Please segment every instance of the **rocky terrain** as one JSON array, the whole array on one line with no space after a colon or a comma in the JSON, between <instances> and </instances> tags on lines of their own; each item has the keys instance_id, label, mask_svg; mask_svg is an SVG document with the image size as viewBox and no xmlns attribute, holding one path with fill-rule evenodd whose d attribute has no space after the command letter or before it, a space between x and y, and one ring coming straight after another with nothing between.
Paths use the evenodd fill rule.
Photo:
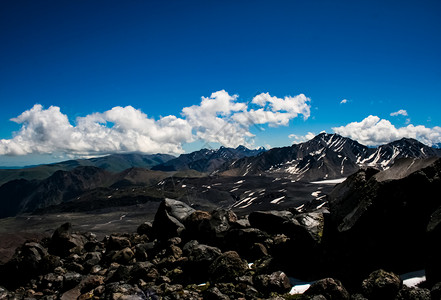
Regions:
<instances>
[{"instance_id":1,"label":"rocky terrain","mask_svg":"<svg viewBox=\"0 0 441 300\"><path fill-rule=\"evenodd\" d=\"M363 169L349 177L330 192L326 203L320 207L310 206L300 211L294 207L288 209L256 211L238 217L232 210L219 208L208 211L194 209L182 201L166 199L161 202L155 214L153 222L145 222L138 226L136 233L111 234L99 240L94 233L80 233L68 223L63 224L48 238L27 241L17 249L12 259L0 267L0 298L21 299L279 299L441 299L441 278L439 252L441 213L440 191L441 181L441 159L416 160L408 159L399 162L387 170ZM408 287L397 274L425 269L426 281L417 287ZM290 294L294 278L315 282L302 295Z\"/></svg>"}]
</instances>

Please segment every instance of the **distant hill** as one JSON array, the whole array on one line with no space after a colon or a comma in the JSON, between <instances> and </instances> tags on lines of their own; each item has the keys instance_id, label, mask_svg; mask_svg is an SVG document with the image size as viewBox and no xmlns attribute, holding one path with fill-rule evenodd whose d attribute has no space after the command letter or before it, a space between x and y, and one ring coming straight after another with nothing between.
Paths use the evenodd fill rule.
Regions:
<instances>
[{"instance_id":1,"label":"distant hill","mask_svg":"<svg viewBox=\"0 0 441 300\"><path fill-rule=\"evenodd\" d=\"M35 179L39 180L47 178L57 171L68 171L80 166L91 166L112 172L120 172L127 169L135 167L151 169L150 168L156 165L161 164L176 157L165 154L155 154L151 155L137 154L115 154L107 156L89 159L84 159L70 160L52 164L41 165L27 168L17 169L0 169L0 186L5 183L12 180L19 179L33 180Z\"/></svg>"}]
</instances>

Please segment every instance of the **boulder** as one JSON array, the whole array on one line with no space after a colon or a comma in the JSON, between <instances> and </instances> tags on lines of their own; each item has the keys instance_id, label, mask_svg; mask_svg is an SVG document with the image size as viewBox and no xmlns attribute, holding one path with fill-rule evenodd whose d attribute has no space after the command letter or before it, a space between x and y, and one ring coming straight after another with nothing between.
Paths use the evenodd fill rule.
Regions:
<instances>
[{"instance_id":1,"label":"boulder","mask_svg":"<svg viewBox=\"0 0 441 300\"><path fill-rule=\"evenodd\" d=\"M344 182L336 186L328 197L330 214L323 239L326 243L329 267L333 276L340 278L349 287L356 287L366 275L380 268L386 269L398 273L406 273L413 270L427 268L427 280L432 284L441 280L441 265L439 241L441 236L436 228L441 214L436 215L436 211L440 206L439 198L441 182L441 158L428 164L421 160L410 159L404 167L402 163L380 172L369 170L362 170L351 176ZM423 166L409 174L408 170L413 164ZM405 170L405 177L399 174L399 170Z\"/></svg>"},{"instance_id":2,"label":"boulder","mask_svg":"<svg viewBox=\"0 0 441 300\"><path fill-rule=\"evenodd\" d=\"M276 271L271 274L267 275L268 274L260 275L256 276L254 281L257 288L267 295L271 292L274 292L282 294L290 291L291 287L289 279L285 273L281 271Z\"/></svg>"},{"instance_id":3,"label":"boulder","mask_svg":"<svg viewBox=\"0 0 441 300\"><path fill-rule=\"evenodd\" d=\"M247 259L253 260L261 257L256 257L256 254L258 254L258 250L263 250L261 249L254 249L257 251L253 252L251 250L256 244L260 244L265 248L264 244L270 237L267 233L259 229L255 228L247 228L243 229L232 229L226 234L225 238L225 242L227 249L233 249L239 253L242 256Z\"/></svg>"},{"instance_id":4,"label":"boulder","mask_svg":"<svg viewBox=\"0 0 441 300\"><path fill-rule=\"evenodd\" d=\"M183 250L185 256L188 257L188 261L185 267L184 272L190 281L198 282L205 280L208 276L208 268L221 254L221 250L215 247L210 246L198 243L197 241L193 240L184 245Z\"/></svg>"},{"instance_id":5,"label":"boulder","mask_svg":"<svg viewBox=\"0 0 441 300\"><path fill-rule=\"evenodd\" d=\"M233 223L237 222L237 218L238 219L236 215L232 210L228 210L219 208L220 209L216 209L211 212L212 217L210 220L210 224L211 230L213 230L217 238L222 238L225 234L230 228Z\"/></svg>"},{"instance_id":6,"label":"boulder","mask_svg":"<svg viewBox=\"0 0 441 300\"><path fill-rule=\"evenodd\" d=\"M326 278L317 281L312 284L304 294L304 295L311 296L320 295L324 296L328 300L350 300L350 295L339 280L331 278ZM376 299L375 297L371 299Z\"/></svg>"},{"instance_id":7,"label":"boulder","mask_svg":"<svg viewBox=\"0 0 441 300\"><path fill-rule=\"evenodd\" d=\"M153 226L153 235L161 240L165 240L171 237L180 236L185 229L183 223L186 218L192 214L195 210L186 204L180 201L166 198L161 203L155 215Z\"/></svg>"},{"instance_id":8,"label":"boulder","mask_svg":"<svg viewBox=\"0 0 441 300\"><path fill-rule=\"evenodd\" d=\"M131 247L131 243L129 237L111 235L107 241L106 250L121 250L128 247L130 248Z\"/></svg>"},{"instance_id":9,"label":"boulder","mask_svg":"<svg viewBox=\"0 0 441 300\"><path fill-rule=\"evenodd\" d=\"M26 242L21 247L17 248L13 257L5 265L1 266L0 273L0 283L8 287L16 287L33 277L41 274L49 269L46 265L46 260L49 255L46 249L40 244L36 242Z\"/></svg>"},{"instance_id":10,"label":"boulder","mask_svg":"<svg viewBox=\"0 0 441 300\"><path fill-rule=\"evenodd\" d=\"M235 278L244 274L248 270L248 266L246 262L242 260L237 252L233 251L227 251L214 260L210 265L208 269L208 273L210 278L215 282L226 282L234 280Z\"/></svg>"},{"instance_id":11,"label":"boulder","mask_svg":"<svg viewBox=\"0 0 441 300\"><path fill-rule=\"evenodd\" d=\"M125 248L116 252L112 257L112 262L116 262L122 264L126 264L130 262L134 257L135 255L133 251L129 247Z\"/></svg>"},{"instance_id":12,"label":"boulder","mask_svg":"<svg viewBox=\"0 0 441 300\"><path fill-rule=\"evenodd\" d=\"M139 225L137 229L137 233L141 235L147 235L148 237L152 236L153 228L153 226L151 222L145 222L140 225Z\"/></svg>"},{"instance_id":13,"label":"boulder","mask_svg":"<svg viewBox=\"0 0 441 300\"><path fill-rule=\"evenodd\" d=\"M294 215L288 211L255 211L250 214L248 218L251 227L257 228L271 234L283 233L284 224L291 221Z\"/></svg>"},{"instance_id":14,"label":"boulder","mask_svg":"<svg viewBox=\"0 0 441 300\"><path fill-rule=\"evenodd\" d=\"M391 272L385 271L381 269L371 273L367 279L362 282L362 287L363 295L370 299L377 299L382 300L395 299L402 285L402 282L399 276Z\"/></svg>"},{"instance_id":15,"label":"boulder","mask_svg":"<svg viewBox=\"0 0 441 300\"><path fill-rule=\"evenodd\" d=\"M63 224L55 230L49 243L49 252L53 254L61 257L65 257L76 251L81 251L84 247L84 246L87 241L85 237L81 235L76 234L72 232L72 224L68 222Z\"/></svg>"}]
</instances>

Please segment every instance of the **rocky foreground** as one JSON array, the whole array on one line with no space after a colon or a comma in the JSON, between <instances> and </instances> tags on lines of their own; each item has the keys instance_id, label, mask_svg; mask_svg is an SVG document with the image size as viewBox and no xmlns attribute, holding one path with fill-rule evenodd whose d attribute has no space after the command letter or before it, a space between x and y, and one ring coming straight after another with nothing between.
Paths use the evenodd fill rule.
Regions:
<instances>
[{"instance_id":1,"label":"rocky foreground","mask_svg":"<svg viewBox=\"0 0 441 300\"><path fill-rule=\"evenodd\" d=\"M195 210L182 202L166 199L161 204L156 214L154 222L141 224L137 233L107 236L100 242L93 233L75 233L69 223L64 224L55 231L52 237L37 241L29 241L17 250L13 258L0 268L0 299L252 299L441 299L441 283L426 283L426 287L405 287L398 276L391 272L377 270L367 275L364 280L353 282L347 278L358 278L361 274L348 274L342 283L339 279L328 277L318 280L302 295L290 295L291 285L288 276L301 276L305 279L318 279L322 275L342 274L344 270L333 272L328 268L333 265L326 253L323 237L325 226L329 213L326 209L311 212L283 211L255 212L244 218L238 218L232 211L219 209L209 212Z\"/></svg>"},{"instance_id":2,"label":"rocky foreground","mask_svg":"<svg viewBox=\"0 0 441 300\"><path fill-rule=\"evenodd\" d=\"M441 182L441 159L405 159L384 171L362 169L334 188L327 198L327 202L313 203L302 208L277 211L255 211L240 219L233 211L219 208L209 212L195 209L177 200L166 199L161 202L152 223L142 223L134 234L112 234L99 241L93 233L75 233L68 222L55 230L52 237L37 241L29 241L19 248L11 260L0 267L0 299L250 299L441 299ZM425 269L426 281L417 287L406 287L397 274ZM314 282L303 295L291 295L290 277Z\"/></svg>"}]
</instances>

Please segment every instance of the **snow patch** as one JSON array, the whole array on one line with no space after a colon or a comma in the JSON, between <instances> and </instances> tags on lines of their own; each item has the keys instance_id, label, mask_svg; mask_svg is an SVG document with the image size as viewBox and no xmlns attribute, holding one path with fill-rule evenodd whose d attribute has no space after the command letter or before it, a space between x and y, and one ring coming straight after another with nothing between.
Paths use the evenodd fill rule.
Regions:
<instances>
[{"instance_id":1,"label":"snow patch","mask_svg":"<svg viewBox=\"0 0 441 300\"><path fill-rule=\"evenodd\" d=\"M341 183L346 180L346 177L342 178L334 179L318 181L311 182L309 183L316 184L334 184Z\"/></svg>"},{"instance_id":2,"label":"snow patch","mask_svg":"<svg viewBox=\"0 0 441 300\"><path fill-rule=\"evenodd\" d=\"M418 270L420 271L416 271L407 273L400 275L400 277L403 281L403 284L409 287L413 287L418 285L420 283L426 281L425 270Z\"/></svg>"},{"instance_id":3,"label":"snow patch","mask_svg":"<svg viewBox=\"0 0 441 300\"><path fill-rule=\"evenodd\" d=\"M317 196L322 192L320 191L316 191L312 193L311 192L311 196L315 197L319 197Z\"/></svg>"},{"instance_id":4,"label":"snow patch","mask_svg":"<svg viewBox=\"0 0 441 300\"><path fill-rule=\"evenodd\" d=\"M277 198L271 201L269 202L273 204L278 204L279 202L285 198L285 196L284 196Z\"/></svg>"}]
</instances>

